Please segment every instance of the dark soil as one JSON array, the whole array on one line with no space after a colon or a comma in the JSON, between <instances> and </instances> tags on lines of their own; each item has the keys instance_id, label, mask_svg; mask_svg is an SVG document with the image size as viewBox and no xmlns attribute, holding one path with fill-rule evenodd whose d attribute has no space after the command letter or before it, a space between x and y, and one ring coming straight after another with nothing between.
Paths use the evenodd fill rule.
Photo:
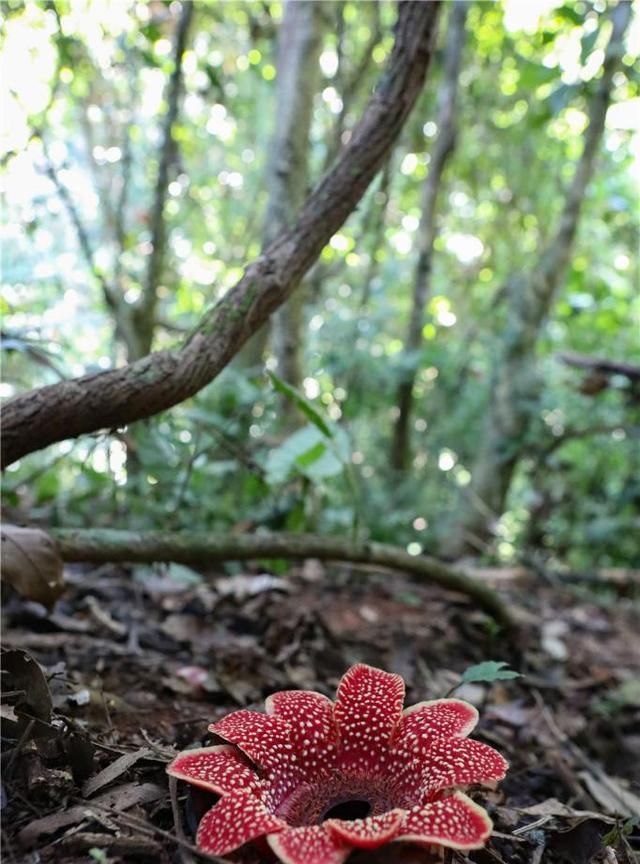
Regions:
<instances>
[{"instance_id":1,"label":"dark soil","mask_svg":"<svg viewBox=\"0 0 640 864\"><path fill-rule=\"evenodd\" d=\"M362 661L402 674L407 684L407 704L448 694L466 667L484 660L504 660L524 675L520 679L462 686L455 694L477 704L482 716L477 735L500 750L512 763L506 779L496 790L475 791L495 822L495 834L486 850L452 856L455 862L523 864L631 864L640 848L640 624L632 574L620 583L551 582L502 573L498 584L522 622L522 636L515 646L464 599L396 575L309 563L282 578L248 569L206 573L198 580L181 568L78 568L68 571L69 590L50 615L40 606L11 596L4 605L2 736L4 862L194 862L200 858L190 847L197 805L179 785L173 807L164 766L177 750L205 742L207 724L237 707L259 707L269 692L290 687L319 690L332 696L340 676L352 662ZM426 852L393 844L374 853L361 853L352 860L375 862L426 862Z\"/></svg>"}]
</instances>

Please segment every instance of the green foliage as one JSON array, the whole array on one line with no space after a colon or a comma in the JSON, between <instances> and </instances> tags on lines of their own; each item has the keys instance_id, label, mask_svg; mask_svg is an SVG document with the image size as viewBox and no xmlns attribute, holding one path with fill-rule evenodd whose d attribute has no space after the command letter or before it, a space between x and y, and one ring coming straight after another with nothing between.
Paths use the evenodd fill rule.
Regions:
<instances>
[{"instance_id":1,"label":"green foliage","mask_svg":"<svg viewBox=\"0 0 640 864\"><path fill-rule=\"evenodd\" d=\"M296 389L280 378L274 372L269 371L269 377L276 390L292 402L311 422L321 433L325 437L329 439L333 438L333 434L325 420L309 400L305 399Z\"/></svg>"},{"instance_id":2,"label":"green foliage","mask_svg":"<svg viewBox=\"0 0 640 864\"><path fill-rule=\"evenodd\" d=\"M627 839L636 831L640 823L640 819L636 816L625 820L623 823L616 823L602 838L602 843L608 846L615 846L622 843L627 848L632 851Z\"/></svg>"},{"instance_id":3,"label":"green foliage","mask_svg":"<svg viewBox=\"0 0 640 864\"><path fill-rule=\"evenodd\" d=\"M314 526L331 533L358 528L373 538L436 551L468 485L489 398L491 368L508 326L504 284L534 266L558 218L581 144L587 101L597 85L602 36L598 8L566 3L547 10L529 30L508 22L518 4L471 4L462 75L456 147L441 188L431 294L423 327L424 347L411 355L403 350L420 230L422 182L428 174L440 67L436 62L425 92L391 158L387 188L379 178L325 250L306 287L304 393L272 374L270 385L235 361L212 385L176 409L133 426L51 447L12 466L4 478L5 504L44 523L228 531L238 525L271 529ZM4 49L30 38L33 75L12 74L3 173L6 184L3 262L4 395L120 364L125 360L96 274L117 285L129 302L139 297L148 261L152 202L175 16L168 4L137 4L84 14L81 1L52 8L44 3L11 4L1 35ZM564 366L558 355L568 351L640 364L637 244L637 135L631 128L640 88L631 53L619 73L597 172L588 192L569 272L537 347L536 377L544 383L541 399L530 404L534 419L508 500L485 558L508 563L533 549L577 569L634 564L640 493L640 403L628 380L612 378L600 393L584 393L584 372ZM276 44L281 4L199 3L184 65L184 91L165 213L168 242L153 349L172 348L235 281L261 249L269 139L274 124ZM329 15L344 14L326 34L310 151L313 179L321 175L339 116L351 128L385 64L394 5L329 4ZM396 387L410 369L417 369L410 469L400 477L389 469L389 440ZM72 197L94 253L93 271L83 255L70 216L46 173L42 140L60 180ZM292 432L280 414L283 394L303 413L309 425Z\"/></svg>"},{"instance_id":4,"label":"green foliage","mask_svg":"<svg viewBox=\"0 0 640 864\"><path fill-rule=\"evenodd\" d=\"M268 454L265 467L267 483L271 486L277 486L294 476L299 475L317 483L340 474L344 467L344 463L330 447L326 437L314 426L308 425L292 433L281 445L271 450Z\"/></svg>"},{"instance_id":5,"label":"green foliage","mask_svg":"<svg viewBox=\"0 0 640 864\"><path fill-rule=\"evenodd\" d=\"M462 683L483 682L490 683L499 680L508 680L522 677L520 673L514 671L509 669L505 661L485 661L467 668L464 672L461 679Z\"/></svg>"}]
</instances>

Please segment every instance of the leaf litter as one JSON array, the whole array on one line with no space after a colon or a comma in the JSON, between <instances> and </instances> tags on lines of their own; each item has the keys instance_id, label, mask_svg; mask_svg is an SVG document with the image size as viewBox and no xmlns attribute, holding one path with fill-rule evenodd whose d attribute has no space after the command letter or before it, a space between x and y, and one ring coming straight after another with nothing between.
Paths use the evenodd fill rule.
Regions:
<instances>
[{"instance_id":1,"label":"leaf litter","mask_svg":"<svg viewBox=\"0 0 640 864\"><path fill-rule=\"evenodd\" d=\"M577 599L571 585L539 585L532 591L517 580L500 579L500 588L524 623L522 644L510 648L493 623L464 599L404 577L308 562L285 575L262 568L171 575L166 568L75 567L65 574L67 590L50 613L26 597L12 596L3 609L2 733L3 739L3 860L7 862L159 862L188 864L205 859L193 848L194 804L179 783L171 795L164 768L178 749L206 744L206 725L238 707L259 707L269 692L289 688L315 689L330 695L346 667L361 660L400 673L409 684L411 701L441 697L451 691L481 707L480 737L502 750L512 765L505 781L481 796L494 821L494 836L486 849L468 853L446 853L443 860L463 864L631 864L640 849L640 710L635 683L640 675L637 605L633 590L603 602L596 591ZM425 862L422 850L395 845L353 856L353 863ZM564 645L549 650L550 634Z\"/></svg>"}]
</instances>

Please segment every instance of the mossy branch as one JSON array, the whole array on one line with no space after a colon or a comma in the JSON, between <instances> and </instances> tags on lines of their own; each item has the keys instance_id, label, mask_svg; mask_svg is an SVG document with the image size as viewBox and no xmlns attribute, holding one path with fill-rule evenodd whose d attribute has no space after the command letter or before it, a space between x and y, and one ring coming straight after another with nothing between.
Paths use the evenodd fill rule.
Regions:
<instances>
[{"instance_id":1,"label":"mossy branch","mask_svg":"<svg viewBox=\"0 0 640 864\"><path fill-rule=\"evenodd\" d=\"M141 533L108 529L67 529L52 531L64 560L98 563L111 562L175 562L198 567L221 561L278 558L287 560L313 558L325 561L340 561L407 572L421 580L464 595L511 632L515 631L515 622L507 606L495 590L482 581L429 556L421 555L414 556L393 545L309 534L212 535L203 533L154 531Z\"/></svg>"}]
</instances>

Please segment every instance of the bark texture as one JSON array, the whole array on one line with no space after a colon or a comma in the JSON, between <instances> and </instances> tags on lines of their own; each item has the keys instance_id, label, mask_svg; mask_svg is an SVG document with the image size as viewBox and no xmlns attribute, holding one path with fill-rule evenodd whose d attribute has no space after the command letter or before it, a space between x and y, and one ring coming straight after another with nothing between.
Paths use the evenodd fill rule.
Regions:
<instances>
[{"instance_id":1,"label":"bark texture","mask_svg":"<svg viewBox=\"0 0 640 864\"><path fill-rule=\"evenodd\" d=\"M295 225L275 240L258 259L248 265L240 281L204 317L182 348L154 353L124 367L55 384L16 397L5 404L2 446L3 466L52 443L102 429L118 427L165 410L195 394L216 377L247 340L288 297L324 247L354 209L383 162L422 89L431 55L440 3L412 1L400 4L393 51L379 86L335 165L308 198Z\"/></svg>"},{"instance_id":2,"label":"bark texture","mask_svg":"<svg viewBox=\"0 0 640 864\"><path fill-rule=\"evenodd\" d=\"M207 535L185 532L174 533L160 532L139 533L106 529L52 531L64 561L109 562L144 562L173 561L194 566L201 566L221 561L266 558L300 559L312 558L378 566L412 573L421 579L468 596L482 609L508 628L514 628L514 623L508 609L497 593L483 582L428 556L413 556L401 549L387 544L349 541L341 538L299 534L233 535Z\"/></svg>"},{"instance_id":3,"label":"bark texture","mask_svg":"<svg viewBox=\"0 0 640 864\"><path fill-rule=\"evenodd\" d=\"M410 459L410 425L413 406L413 389L417 370L413 360L418 355L423 343L424 312L430 289L434 245L437 235L436 217L438 196L445 167L453 151L456 131L456 121L455 117L460 69L465 37L465 27L468 5L464 0L459 0L452 4L444 65L443 78L438 98L437 125L438 129L427 176L423 186L421 222L419 228L418 257L414 277L413 296L404 349L412 362L397 390L396 399L397 416L394 424L391 457L392 468L404 471Z\"/></svg>"},{"instance_id":4,"label":"bark texture","mask_svg":"<svg viewBox=\"0 0 640 864\"><path fill-rule=\"evenodd\" d=\"M442 551L448 558L482 550L493 534L493 523L502 515L514 471L526 445L526 436L537 409L540 386L536 372L535 352L538 336L557 292L563 281L571 255L582 204L588 184L593 174L596 156L601 142L615 74L623 51L623 39L631 14L630 2L623 0L611 10L613 26L597 88L589 108L589 123L585 132L583 152L577 164L555 235L532 273L513 277L506 286L507 321L493 374L489 409L470 484L455 523Z\"/></svg>"}]
</instances>

